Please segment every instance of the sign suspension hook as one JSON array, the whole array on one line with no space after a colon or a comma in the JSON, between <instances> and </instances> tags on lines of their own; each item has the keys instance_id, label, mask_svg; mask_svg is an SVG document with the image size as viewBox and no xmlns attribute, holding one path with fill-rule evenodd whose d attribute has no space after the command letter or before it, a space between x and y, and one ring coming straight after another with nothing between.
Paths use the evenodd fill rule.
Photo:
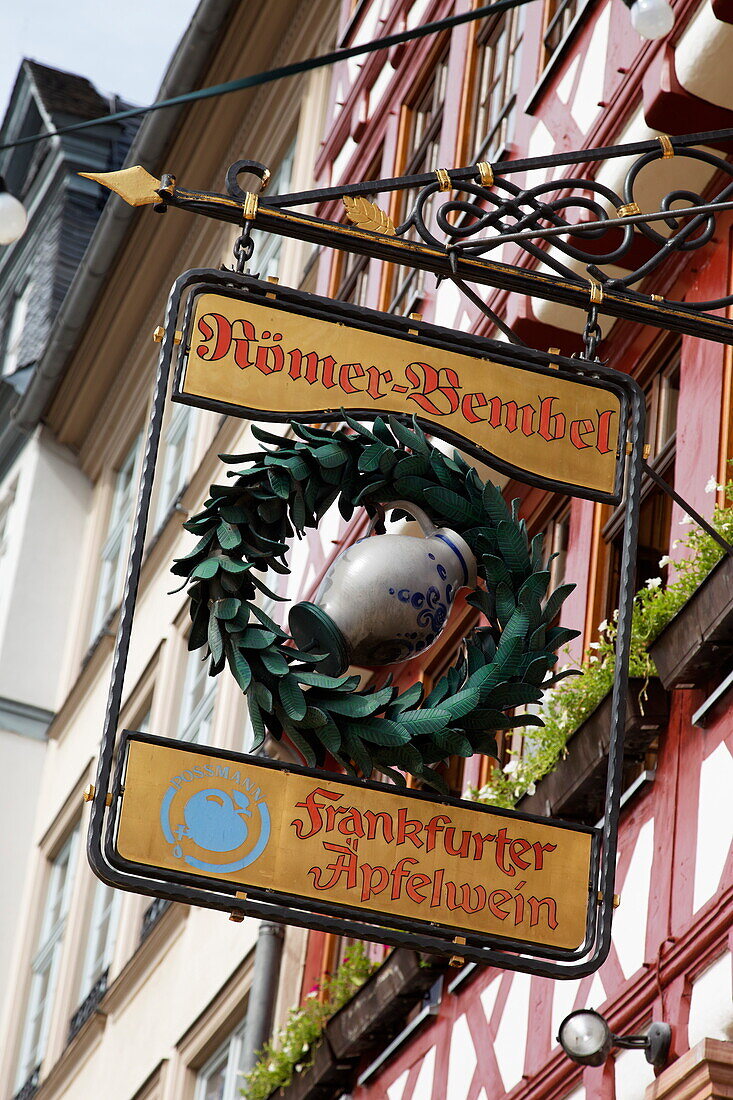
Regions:
<instances>
[{"instance_id":1,"label":"sign suspension hook","mask_svg":"<svg viewBox=\"0 0 733 1100\"><path fill-rule=\"evenodd\" d=\"M245 266L249 261L253 254L255 245L250 232L252 223L251 220L244 220L242 224L242 232L233 244L233 253L236 264L236 272L240 274L245 274Z\"/></svg>"},{"instance_id":2,"label":"sign suspension hook","mask_svg":"<svg viewBox=\"0 0 733 1100\"><path fill-rule=\"evenodd\" d=\"M598 305L594 303L589 307L586 324L583 331L584 351L585 360L596 361L596 350L599 343L603 339L603 334L598 321Z\"/></svg>"}]
</instances>

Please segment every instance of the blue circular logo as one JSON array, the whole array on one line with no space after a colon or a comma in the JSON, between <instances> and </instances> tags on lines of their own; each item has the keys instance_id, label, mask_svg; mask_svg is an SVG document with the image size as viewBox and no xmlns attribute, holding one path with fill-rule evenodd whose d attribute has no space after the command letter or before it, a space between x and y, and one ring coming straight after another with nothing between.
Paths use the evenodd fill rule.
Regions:
<instances>
[{"instance_id":1,"label":"blue circular logo","mask_svg":"<svg viewBox=\"0 0 733 1100\"><path fill-rule=\"evenodd\" d=\"M216 874L224 874L239 871L253 863L264 851L270 837L270 818L268 808L261 789L235 766L211 761L184 770L178 775L172 777L161 803L160 818L162 830L175 858L198 870Z\"/></svg>"}]
</instances>

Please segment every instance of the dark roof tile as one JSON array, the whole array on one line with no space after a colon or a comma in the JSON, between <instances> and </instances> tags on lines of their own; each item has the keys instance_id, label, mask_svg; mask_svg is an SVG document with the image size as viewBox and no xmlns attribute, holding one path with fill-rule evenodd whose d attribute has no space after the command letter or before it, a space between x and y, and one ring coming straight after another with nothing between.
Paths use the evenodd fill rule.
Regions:
<instances>
[{"instance_id":1,"label":"dark roof tile","mask_svg":"<svg viewBox=\"0 0 733 1100\"><path fill-rule=\"evenodd\" d=\"M51 115L64 114L86 119L90 119L109 113L110 109L110 101L99 93L89 80L82 76L52 68L30 59L25 59L24 64L28 69L46 109Z\"/></svg>"}]
</instances>

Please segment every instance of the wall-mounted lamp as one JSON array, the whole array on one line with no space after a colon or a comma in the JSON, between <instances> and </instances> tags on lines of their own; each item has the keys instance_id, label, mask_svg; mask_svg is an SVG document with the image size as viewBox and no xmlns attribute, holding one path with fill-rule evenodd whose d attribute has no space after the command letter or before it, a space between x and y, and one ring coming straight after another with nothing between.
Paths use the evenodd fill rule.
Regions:
<instances>
[{"instance_id":1,"label":"wall-mounted lamp","mask_svg":"<svg viewBox=\"0 0 733 1100\"><path fill-rule=\"evenodd\" d=\"M664 37L669 34L674 25L674 12L668 0L624 0L625 5L630 9L631 23L636 32L643 38L653 40Z\"/></svg>"},{"instance_id":2,"label":"wall-mounted lamp","mask_svg":"<svg viewBox=\"0 0 733 1100\"><path fill-rule=\"evenodd\" d=\"M23 234L27 225L27 213L22 203L8 191L4 178L0 175L0 245L8 245L19 239Z\"/></svg>"},{"instance_id":3,"label":"wall-mounted lamp","mask_svg":"<svg viewBox=\"0 0 733 1100\"><path fill-rule=\"evenodd\" d=\"M613 1034L603 1016L593 1010L578 1010L569 1014L559 1026L558 1040L567 1056L580 1065L599 1066L604 1063L613 1047L644 1050L647 1061L657 1068L663 1067L667 1059L671 1042L671 1028L669 1024L653 1021L645 1035L619 1036Z\"/></svg>"}]
</instances>

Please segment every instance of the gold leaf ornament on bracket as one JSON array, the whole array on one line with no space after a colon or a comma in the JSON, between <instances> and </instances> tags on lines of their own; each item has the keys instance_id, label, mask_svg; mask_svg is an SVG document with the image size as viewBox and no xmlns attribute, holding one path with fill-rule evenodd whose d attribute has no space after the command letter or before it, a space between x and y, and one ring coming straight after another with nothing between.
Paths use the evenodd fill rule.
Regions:
<instances>
[{"instance_id":1,"label":"gold leaf ornament on bracket","mask_svg":"<svg viewBox=\"0 0 733 1100\"><path fill-rule=\"evenodd\" d=\"M395 235L395 226L388 214L362 196L351 196L345 195L342 199L346 211L347 219L359 228L387 235Z\"/></svg>"}]
</instances>

